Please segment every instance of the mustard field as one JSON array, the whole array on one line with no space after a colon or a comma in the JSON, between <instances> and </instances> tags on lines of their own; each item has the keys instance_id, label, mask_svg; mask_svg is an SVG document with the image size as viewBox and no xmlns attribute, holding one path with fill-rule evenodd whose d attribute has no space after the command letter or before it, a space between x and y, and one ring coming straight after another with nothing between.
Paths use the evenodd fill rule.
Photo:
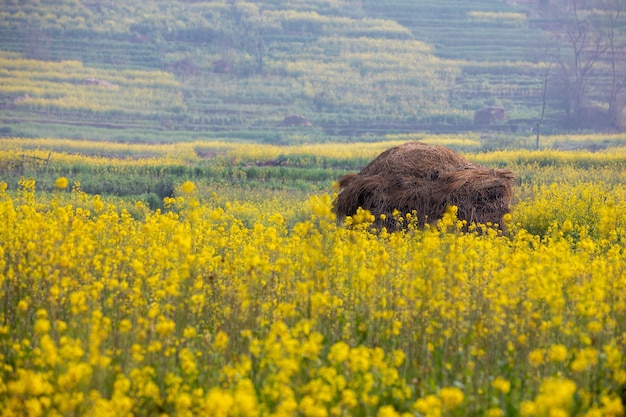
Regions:
<instances>
[{"instance_id":1,"label":"mustard field","mask_svg":"<svg viewBox=\"0 0 626 417\"><path fill-rule=\"evenodd\" d=\"M414 218L397 219L408 225L402 232L370 231L371 214L361 212L338 225L332 210L333 188L301 192L228 185L228 175L214 182L184 170L171 197L165 197L161 208L151 209L142 201L84 192L81 186L81 163L129 177L142 161L166 172L169 165L203 166L198 154L220 151L218 144L147 148L109 144L98 151L60 140L40 143L31 151L20 140L6 141L0 154L0 358L0 416L61 416L407 416L623 416L626 379L626 189L623 185L626 154L617 148L607 153L541 151L504 151L466 156L484 165L512 167L518 175L517 196L504 233L480 225L464 233L452 206L436 227L418 229ZM211 161L226 170L228 162L244 169L248 161L276 159L331 163L337 154L329 143L327 150L235 146ZM14 164L23 152L48 154L46 146L60 148L47 166L16 171ZM389 145L364 145L340 162L351 170ZM93 156L109 149L125 156Z\"/></svg>"}]
</instances>

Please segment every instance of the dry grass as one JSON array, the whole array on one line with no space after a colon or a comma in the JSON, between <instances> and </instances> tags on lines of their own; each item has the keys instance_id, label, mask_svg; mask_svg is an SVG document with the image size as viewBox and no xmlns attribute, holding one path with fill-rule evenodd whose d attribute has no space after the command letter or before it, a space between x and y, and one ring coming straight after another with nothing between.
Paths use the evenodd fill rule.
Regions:
<instances>
[{"instance_id":1,"label":"dry grass","mask_svg":"<svg viewBox=\"0 0 626 417\"><path fill-rule=\"evenodd\" d=\"M515 178L514 173L507 169L491 169L472 163L459 154L445 147L425 144L420 142L409 142L385 151L368 164L361 172L344 176L339 182L341 190L335 203L335 209L339 219L356 214L358 207L369 211L376 216L376 225L391 230L397 229L397 222L393 215L396 210L403 215L416 212L420 226L435 222L440 219L448 206L458 206L458 218L469 223L494 224L502 225L504 215L510 211L512 188Z\"/></svg>"}]
</instances>

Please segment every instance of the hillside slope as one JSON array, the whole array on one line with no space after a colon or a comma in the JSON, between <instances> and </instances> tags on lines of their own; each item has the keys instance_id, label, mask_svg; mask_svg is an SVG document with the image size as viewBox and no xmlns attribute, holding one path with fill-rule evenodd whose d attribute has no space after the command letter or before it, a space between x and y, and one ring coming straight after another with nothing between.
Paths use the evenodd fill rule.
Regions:
<instances>
[{"instance_id":1,"label":"hillside slope","mask_svg":"<svg viewBox=\"0 0 626 417\"><path fill-rule=\"evenodd\" d=\"M280 143L303 141L343 140L348 137L420 130L528 129L541 110L543 65L537 56L538 45L546 45L549 38L527 19L527 10L503 2L446 0L441 2L394 0L386 2L340 0L186 1L176 0L138 1L105 0L0 1L0 54L3 82L0 86L0 131L6 135L54 135L125 140L168 141L204 137L219 137ZM486 106L506 107L509 121L489 126L475 126L474 111ZM556 120L556 109L548 107L547 119Z\"/></svg>"}]
</instances>

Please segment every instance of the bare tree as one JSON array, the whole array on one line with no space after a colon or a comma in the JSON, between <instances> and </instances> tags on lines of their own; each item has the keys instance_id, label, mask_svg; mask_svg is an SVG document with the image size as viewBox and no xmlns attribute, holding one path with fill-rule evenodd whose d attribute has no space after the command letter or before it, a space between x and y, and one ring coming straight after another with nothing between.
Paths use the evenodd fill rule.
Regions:
<instances>
[{"instance_id":1,"label":"bare tree","mask_svg":"<svg viewBox=\"0 0 626 417\"><path fill-rule=\"evenodd\" d=\"M566 113L568 127L576 127L579 123L584 123L590 83L593 77L594 66L601 60L608 48L606 41L589 20L581 17L578 0L568 0L570 14L564 18L559 19L566 42L571 49L570 53L561 54L557 55L556 60L560 69L564 109Z\"/></svg>"},{"instance_id":2,"label":"bare tree","mask_svg":"<svg viewBox=\"0 0 626 417\"><path fill-rule=\"evenodd\" d=\"M540 60L556 64L548 78L544 76L544 107L546 100L552 102L564 112L564 126L571 128L609 129L622 128L622 114L626 104L626 39L624 31L626 12L626 0L539 0L538 5L539 13L544 14L544 29L552 34L557 46L552 54L547 54ZM550 87L548 91L547 84L549 77Z\"/></svg>"},{"instance_id":3,"label":"bare tree","mask_svg":"<svg viewBox=\"0 0 626 417\"><path fill-rule=\"evenodd\" d=\"M608 112L611 123L617 128L621 127L621 116L624 106L622 98L622 91L626 84L626 74L621 66L625 47L623 45L619 45L616 36L616 29L621 20L622 13L626 5L626 0L614 0L614 8L608 15L608 31L607 35L608 41L608 52L609 62L611 69L611 81L609 99L609 107Z\"/></svg>"}]
</instances>

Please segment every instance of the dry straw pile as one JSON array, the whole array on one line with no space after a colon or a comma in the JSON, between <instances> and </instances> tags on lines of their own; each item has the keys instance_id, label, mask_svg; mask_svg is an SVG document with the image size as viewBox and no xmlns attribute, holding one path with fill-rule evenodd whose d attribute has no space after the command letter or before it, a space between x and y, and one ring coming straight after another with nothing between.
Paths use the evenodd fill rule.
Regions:
<instances>
[{"instance_id":1,"label":"dry straw pile","mask_svg":"<svg viewBox=\"0 0 626 417\"><path fill-rule=\"evenodd\" d=\"M396 209L403 215L416 211L419 224L434 223L441 218L447 207L453 205L458 207L458 219L473 223L503 225L503 215L510 211L512 189L515 179L514 173L507 169L492 169L472 163L459 154L447 148L418 142L410 142L399 146L390 148L371 161L361 172L344 176L339 183L341 190L335 202L335 210L339 220L355 214L359 207L369 211L376 216L376 226L394 230L399 226L393 214Z\"/></svg>"}]
</instances>

